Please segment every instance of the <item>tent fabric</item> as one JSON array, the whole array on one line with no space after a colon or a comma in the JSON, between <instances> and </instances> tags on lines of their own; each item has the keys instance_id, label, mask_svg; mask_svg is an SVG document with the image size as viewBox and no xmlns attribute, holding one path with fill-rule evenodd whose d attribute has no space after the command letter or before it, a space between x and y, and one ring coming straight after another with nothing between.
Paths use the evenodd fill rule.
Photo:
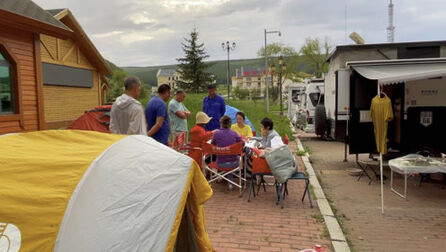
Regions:
<instances>
[{"instance_id":1,"label":"tent fabric","mask_svg":"<svg viewBox=\"0 0 446 252\"><path fill-rule=\"evenodd\" d=\"M105 105L103 106L99 106L87 111L81 116L72 123L68 128L69 129L88 130L102 132L106 133L110 133L108 125L110 121L110 117L108 113L110 112L112 105Z\"/></svg>"},{"instance_id":2,"label":"tent fabric","mask_svg":"<svg viewBox=\"0 0 446 252\"><path fill-rule=\"evenodd\" d=\"M45 131L10 135L0 138L0 153L9 153L0 159L0 222L10 223L20 228L22 239L22 251L49 251L53 249L60 224L63 218L66 206L78 182L93 161L98 156L111 145L125 136L101 134L94 132L89 133L78 131ZM95 138L90 142L87 137Z\"/></svg>"},{"instance_id":3,"label":"tent fabric","mask_svg":"<svg viewBox=\"0 0 446 252\"><path fill-rule=\"evenodd\" d=\"M203 205L212 195L212 190L196 164L192 159L165 146L148 137L135 135L129 136L109 134L87 131L59 130L27 133L7 136L0 138L0 151L13 154L0 160L0 222L11 223L19 228L22 236L21 245L23 251L114 251L173 251L186 204L190 211L197 244L201 251L212 251L212 246L205 228Z\"/></svg>"},{"instance_id":4,"label":"tent fabric","mask_svg":"<svg viewBox=\"0 0 446 252\"><path fill-rule=\"evenodd\" d=\"M440 63L436 63L398 64L367 65L357 65L359 66L352 65L352 68L364 77L371 80L377 80L379 84L385 85L398 83L403 82L443 76L446 76L446 63Z\"/></svg>"},{"instance_id":5,"label":"tent fabric","mask_svg":"<svg viewBox=\"0 0 446 252\"><path fill-rule=\"evenodd\" d=\"M227 105L226 106L226 110L225 115L230 116L233 124L236 123L236 113L241 110L234 107ZM254 133L255 131L255 129L253 125L250 121L248 117L245 114L245 123L249 125L251 128Z\"/></svg>"}]
</instances>

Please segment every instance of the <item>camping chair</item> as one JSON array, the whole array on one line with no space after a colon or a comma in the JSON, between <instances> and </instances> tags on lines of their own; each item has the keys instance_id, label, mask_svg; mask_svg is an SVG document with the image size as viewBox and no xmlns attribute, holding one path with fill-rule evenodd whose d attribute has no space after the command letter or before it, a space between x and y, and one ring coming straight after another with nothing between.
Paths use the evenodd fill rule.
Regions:
<instances>
[{"instance_id":1,"label":"camping chair","mask_svg":"<svg viewBox=\"0 0 446 252\"><path fill-rule=\"evenodd\" d=\"M175 136L174 137L172 147L173 149L178 151L181 152L185 150L187 150L187 148L185 148L187 144L187 132L181 132L181 133Z\"/></svg>"},{"instance_id":2,"label":"camping chair","mask_svg":"<svg viewBox=\"0 0 446 252\"><path fill-rule=\"evenodd\" d=\"M305 188L301 201L303 202L305 198L306 194L308 194L309 201L310 203L310 207L313 208L311 196L309 189L309 180L307 176L302 172L300 172L296 170L289 179L284 183L283 190L283 197L282 195L283 201L285 198L287 194L288 196L288 190L287 186L288 180L293 179L298 180L304 180L305 182Z\"/></svg>"},{"instance_id":3,"label":"camping chair","mask_svg":"<svg viewBox=\"0 0 446 252\"><path fill-rule=\"evenodd\" d=\"M210 171L211 175L208 181L209 184L218 180L223 179L239 188L240 196L242 195L242 188L246 186L246 170L244 171L244 175L242 178L242 167L245 168L245 165L240 165L243 152L243 142L239 142L226 147L218 147L214 145L210 144L204 144L202 149L203 153L210 155L240 155L240 161L237 167L226 168L218 167L217 162L212 162L208 165L205 165L203 171ZM227 176L233 173L238 179L238 183L231 181ZM242 180L245 183L242 186Z\"/></svg>"},{"instance_id":4,"label":"camping chair","mask_svg":"<svg viewBox=\"0 0 446 252\"><path fill-rule=\"evenodd\" d=\"M255 193L254 183L253 183L256 176L260 176L260 179L257 190L257 196L259 192L261 187L263 186L264 191L266 192L266 181L264 180L264 176L272 176L272 174L267 163L265 159L260 157L260 150L256 149L251 149L253 154L252 155L252 171L253 175L251 176L250 183L250 187L248 193L248 202L250 202L250 199L251 191L253 192L253 196L256 197L256 191ZM288 145L289 141L287 134L286 133L282 139L284 143L284 144Z\"/></svg>"},{"instance_id":5,"label":"camping chair","mask_svg":"<svg viewBox=\"0 0 446 252\"><path fill-rule=\"evenodd\" d=\"M258 195L260 188L262 184L265 191L266 191L265 182L263 179L263 175L272 175L271 171L265 159L259 156L260 151L253 149L253 154L252 175L250 181L250 187L248 193L248 202L250 202L251 191L253 191L254 198L256 195L254 184L254 177L257 175L261 176L261 181L259 185L258 184L257 195ZM301 180L305 180L305 189L301 201L303 202L305 198L306 194L308 194L311 209L313 207L310 193L309 188L309 180L307 176L302 172L297 171L297 164L296 166L296 170L286 182L282 184L275 182L277 197L277 202L283 209L283 201L288 193L288 189L287 184L289 179ZM281 195L283 192L283 196Z\"/></svg>"},{"instance_id":6,"label":"camping chair","mask_svg":"<svg viewBox=\"0 0 446 252\"><path fill-rule=\"evenodd\" d=\"M257 196L258 194L261 186L263 185L264 190L266 193L266 187L265 185L266 183L263 177L263 176L268 175L272 176L272 174L268 165L265 159L260 157L260 151L257 149L252 149L252 172L250 180L249 188L248 193L248 202L250 202L251 192L253 192L253 196L256 197L256 194L254 186L254 181L256 177L256 176L260 176L260 182L257 189Z\"/></svg>"}]
</instances>

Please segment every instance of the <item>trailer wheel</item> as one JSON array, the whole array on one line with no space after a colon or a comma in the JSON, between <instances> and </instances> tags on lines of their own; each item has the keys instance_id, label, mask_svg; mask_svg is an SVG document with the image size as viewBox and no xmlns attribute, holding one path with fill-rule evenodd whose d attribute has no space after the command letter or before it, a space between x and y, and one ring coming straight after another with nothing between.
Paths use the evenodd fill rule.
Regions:
<instances>
[{"instance_id":1,"label":"trailer wheel","mask_svg":"<svg viewBox=\"0 0 446 252\"><path fill-rule=\"evenodd\" d=\"M315 108L315 117L314 115L315 123L315 131L316 135L322 136L322 138L325 134L326 128L326 110L324 105L320 104L318 104Z\"/></svg>"}]
</instances>

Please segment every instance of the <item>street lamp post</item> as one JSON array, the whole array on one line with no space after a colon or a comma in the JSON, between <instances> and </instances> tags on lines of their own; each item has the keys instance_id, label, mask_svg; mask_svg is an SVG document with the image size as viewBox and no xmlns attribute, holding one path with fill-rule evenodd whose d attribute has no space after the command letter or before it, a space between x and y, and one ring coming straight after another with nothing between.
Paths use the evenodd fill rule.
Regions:
<instances>
[{"instance_id":1,"label":"street lamp post","mask_svg":"<svg viewBox=\"0 0 446 252\"><path fill-rule=\"evenodd\" d=\"M276 33L278 33L279 36L281 36L281 32L279 31L267 31L265 28L264 30L264 48L265 66L265 70L269 69L268 68L267 53L267 34ZM266 90L265 94L266 102L266 111L269 112L269 88L267 76L269 75L265 74L265 84Z\"/></svg>"},{"instance_id":2,"label":"street lamp post","mask_svg":"<svg viewBox=\"0 0 446 252\"><path fill-rule=\"evenodd\" d=\"M221 45L223 50L227 51L227 76L228 94L228 101L230 97L230 52L231 50L235 50L236 44L235 42L232 42L232 44L228 41L227 40L225 44L224 41Z\"/></svg>"}]
</instances>

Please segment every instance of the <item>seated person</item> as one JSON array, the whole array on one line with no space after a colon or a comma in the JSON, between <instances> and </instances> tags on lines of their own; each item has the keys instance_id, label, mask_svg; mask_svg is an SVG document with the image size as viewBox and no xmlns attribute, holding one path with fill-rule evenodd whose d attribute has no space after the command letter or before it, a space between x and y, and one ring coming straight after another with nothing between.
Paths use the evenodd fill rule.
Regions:
<instances>
[{"instance_id":1,"label":"seated person","mask_svg":"<svg viewBox=\"0 0 446 252\"><path fill-rule=\"evenodd\" d=\"M231 118L228 116L223 116L220 120L221 129L217 132L213 136L211 144L215 145L219 147L225 147L242 141L241 137L234 131L230 129L231 125ZM225 155L223 156L217 156L216 162L219 167L224 168L233 168L239 166L239 155Z\"/></svg>"},{"instance_id":2,"label":"seated person","mask_svg":"<svg viewBox=\"0 0 446 252\"><path fill-rule=\"evenodd\" d=\"M269 150L277 148L282 146L285 145L282 140L282 139L278 133L273 129L273 122L271 119L266 117L266 118L262 119L261 124L261 132L262 136L261 145L267 150Z\"/></svg>"},{"instance_id":3,"label":"seated person","mask_svg":"<svg viewBox=\"0 0 446 252\"><path fill-rule=\"evenodd\" d=\"M230 129L238 133L241 137L246 139L252 137L253 137L252 131L251 127L247 124L245 124L245 115L243 112L239 111L236 114L236 124L233 124Z\"/></svg>"},{"instance_id":4,"label":"seated person","mask_svg":"<svg viewBox=\"0 0 446 252\"><path fill-rule=\"evenodd\" d=\"M194 147L201 148L203 143L207 142L207 141L211 140L214 134L218 130L210 131L205 131L205 125L213 118L206 116L208 115L201 111L196 113L196 123L190 131L191 151L190 149L189 156L197 162L201 170L202 166L202 154L201 150L194 149Z\"/></svg>"},{"instance_id":5,"label":"seated person","mask_svg":"<svg viewBox=\"0 0 446 252\"><path fill-rule=\"evenodd\" d=\"M261 124L261 136L260 145L259 149L263 149L261 151L257 150L255 151L259 157L264 158L264 154L268 151L285 145L282 140L279 134L273 129L274 125L272 119L266 117L266 118L262 119ZM250 150L247 154L247 166L246 168L248 175L252 174L253 154Z\"/></svg>"}]
</instances>

